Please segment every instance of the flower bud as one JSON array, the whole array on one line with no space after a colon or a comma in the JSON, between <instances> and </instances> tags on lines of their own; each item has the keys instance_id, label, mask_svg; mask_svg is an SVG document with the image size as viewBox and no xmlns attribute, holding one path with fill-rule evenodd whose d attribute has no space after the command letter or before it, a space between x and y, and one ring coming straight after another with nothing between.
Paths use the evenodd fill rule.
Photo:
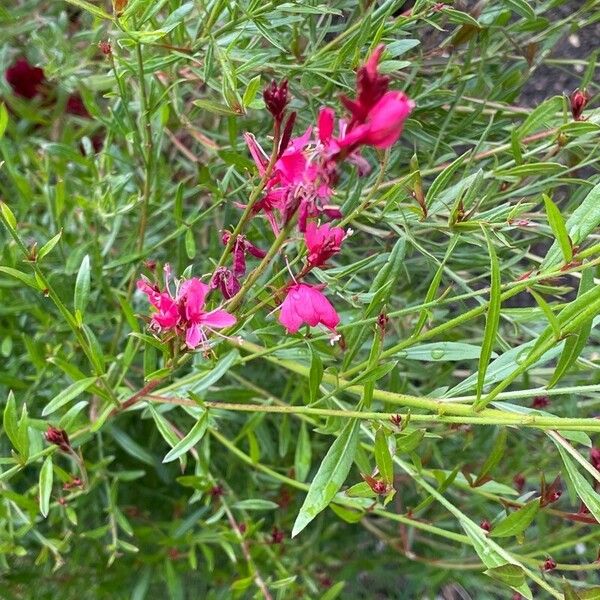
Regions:
<instances>
[{"instance_id":1,"label":"flower bud","mask_svg":"<svg viewBox=\"0 0 600 600\"><path fill-rule=\"evenodd\" d=\"M112 46L110 42L106 40L103 40L98 43L98 46L101 52L106 56L108 56L112 54Z\"/></svg>"},{"instance_id":2,"label":"flower bud","mask_svg":"<svg viewBox=\"0 0 600 600\"><path fill-rule=\"evenodd\" d=\"M589 101L590 97L589 93L585 90L576 89L571 93L570 98L570 102L571 110L574 120L578 121L582 120L581 115L586 106Z\"/></svg>"},{"instance_id":3,"label":"flower bud","mask_svg":"<svg viewBox=\"0 0 600 600\"><path fill-rule=\"evenodd\" d=\"M543 566L543 570L546 571L551 571L555 569L557 565L556 561L550 557L549 557L544 561Z\"/></svg>"},{"instance_id":4,"label":"flower bud","mask_svg":"<svg viewBox=\"0 0 600 600\"><path fill-rule=\"evenodd\" d=\"M489 533L491 531L492 527L492 526L489 520L485 519L481 521L480 526L483 530Z\"/></svg>"},{"instance_id":5,"label":"flower bud","mask_svg":"<svg viewBox=\"0 0 600 600\"><path fill-rule=\"evenodd\" d=\"M277 122L281 122L284 115L286 106L289 102L288 85L287 80L283 80L279 85L273 79L270 84L263 90L263 97L267 108Z\"/></svg>"},{"instance_id":6,"label":"flower bud","mask_svg":"<svg viewBox=\"0 0 600 600\"><path fill-rule=\"evenodd\" d=\"M67 434L65 430L60 429L50 426L49 426L45 434L45 437L48 442L57 446L64 452L67 453L71 451L71 447L69 439Z\"/></svg>"}]
</instances>

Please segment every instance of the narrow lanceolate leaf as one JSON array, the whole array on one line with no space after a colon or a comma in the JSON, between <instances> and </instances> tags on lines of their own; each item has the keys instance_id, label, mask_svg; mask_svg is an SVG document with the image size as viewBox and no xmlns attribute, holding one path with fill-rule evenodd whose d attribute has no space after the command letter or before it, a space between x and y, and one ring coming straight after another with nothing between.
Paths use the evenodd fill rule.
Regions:
<instances>
[{"instance_id":1,"label":"narrow lanceolate leaf","mask_svg":"<svg viewBox=\"0 0 600 600\"><path fill-rule=\"evenodd\" d=\"M8 112L4 103L0 103L0 139L2 138L5 132L8 122Z\"/></svg>"},{"instance_id":2,"label":"narrow lanceolate leaf","mask_svg":"<svg viewBox=\"0 0 600 600\"><path fill-rule=\"evenodd\" d=\"M503 426L498 433L491 451L488 455L474 484L475 487L485 483L490 472L498 465L502 458L506 449L507 431Z\"/></svg>"},{"instance_id":3,"label":"narrow lanceolate leaf","mask_svg":"<svg viewBox=\"0 0 600 600\"><path fill-rule=\"evenodd\" d=\"M305 422L302 422L300 429L298 440L296 445L294 463L295 475L297 480L302 482L306 480L311 466L312 454L310 439Z\"/></svg>"},{"instance_id":4,"label":"narrow lanceolate leaf","mask_svg":"<svg viewBox=\"0 0 600 600\"><path fill-rule=\"evenodd\" d=\"M205 411L186 436L177 443L167 454L163 460L163 464L175 460L185 453L198 443L204 435L207 429L208 423L208 412Z\"/></svg>"},{"instance_id":5,"label":"narrow lanceolate leaf","mask_svg":"<svg viewBox=\"0 0 600 600\"><path fill-rule=\"evenodd\" d=\"M19 442L18 433L18 421L16 404L13 392L9 391L3 414L3 427L4 431L16 450L18 447Z\"/></svg>"},{"instance_id":6,"label":"narrow lanceolate leaf","mask_svg":"<svg viewBox=\"0 0 600 600\"><path fill-rule=\"evenodd\" d=\"M53 472L52 455L46 457L39 474L39 506L41 514L45 517L48 515L53 481Z\"/></svg>"},{"instance_id":7,"label":"narrow lanceolate leaf","mask_svg":"<svg viewBox=\"0 0 600 600\"><path fill-rule=\"evenodd\" d=\"M390 452L385 431L381 426L377 431L375 437L375 458L377 467L381 476L386 483L392 485L394 477L392 456Z\"/></svg>"},{"instance_id":8,"label":"narrow lanceolate leaf","mask_svg":"<svg viewBox=\"0 0 600 600\"><path fill-rule=\"evenodd\" d=\"M38 261L42 259L51 252L60 240L62 234L62 230L53 237L45 244L41 247L38 253L37 257Z\"/></svg>"},{"instance_id":9,"label":"narrow lanceolate leaf","mask_svg":"<svg viewBox=\"0 0 600 600\"><path fill-rule=\"evenodd\" d=\"M311 365L309 375L309 393L310 403L313 404L319 398L319 388L323 375L323 364L318 352L311 347Z\"/></svg>"},{"instance_id":10,"label":"narrow lanceolate leaf","mask_svg":"<svg viewBox=\"0 0 600 600\"><path fill-rule=\"evenodd\" d=\"M91 279L90 270L90 262L89 255L86 255L83 259L78 272L75 285L74 298L74 307L77 312L78 309L83 316L89 299Z\"/></svg>"},{"instance_id":11,"label":"narrow lanceolate leaf","mask_svg":"<svg viewBox=\"0 0 600 600\"><path fill-rule=\"evenodd\" d=\"M550 226L559 245L566 263L570 263L573 258L572 244L567 231L565 222L560 211L550 197L545 194L543 196L547 216Z\"/></svg>"},{"instance_id":12,"label":"narrow lanceolate leaf","mask_svg":"<svg viewBox=\"0 0 600 600\"><path fill-rule=\"evenodd\" d=\"M555 96L542 103L533 110L518 129L518 138L522 139L534 131L543 127L547 127L558 122L556 115L562 111L564 101L561 96Z\"/></svg>"},{"instance_id":13,"label":"narrow lanceolate leaf","mask_svg":"<svg viewBox=\"0 0 600 600\"><path fill-rule=\"evenodd\" d=\"M75 382L69 386L52 399L44 408L42 412L43 417L52 413L75 398L87 389L96 381L96 377L89 377Z\"/></svg>"},{"instance_id":14,"label":"narrow lanceolate leaf","mask_svg":"<svg viewBox=\"0 0 600 600\"><path fill-rule=\"evenodd\" d=\"M600 223L600 183L598 183L587 195L583 201L574 211L569 217L566 222L566 229L572 243L577 246L581 245ZM561 250L558 242L555 242L546 255L542 264L542 271L543 271L560 263Z\"/></svg>"},{"instance_id":15,"label":"narrow lanceolate leaf","mask_svg":"<svg viewBox=\"0 0 600 600\"><path fill-rule=\"evenodd\" d=\"M553 375L548 385L549 388L554 386L570 368L574 365L584 348L591 332L594 318L590 318L575 334L568 337L565 342L564 348L558 361ZM591 289L594 285L594 274L592 269L587 269L582 273L578 293L578 298Z\"/></svg>"},{"instance_id":16,"label":"narrow lanceolate leaf","mask_svg":"<svg viewBox=\"0 0 600 600\"><path fill-rule=\"evenodd\" d=\"M498 524L493 527L490 533L491 537L507 537L519 535L527 529L535 517L540 507L539 499L534 499L526 504L522 507L509 515Z\"/></svg>"},{"instance_id":17,"label":"narrow lanceolate leaf","mask_svg":"<svg viewBox=\"0 0 600 600\"><path fill-rule=\"evenodd\" d=\"M594 489L583 475L579 471L571 458L563 447L553 440L558 449L562 460L565 466L568 475L573 485L578 496L598 522L600 522L600 495Z\"/></svg>"},{"instance_id":18,"label":"narrow lanceolate leaf","mask_svg":"<svg viewBox=\"0 0 600 600\"><path fill-rule=\"evenodd\" d=\"M500 269L498 259L494 247L487 231L484 229L490 260L491 270L490 297L484 333L484 337L481 352L478 371L477 386L477 396L476 409L482 394L487 368L492 355L493 347L495 342L500 318L501 296L501 286Z\"/></svg>"},{"instance_id":19,"label":"narrow lanceolate leaf","mask_svg":"<svg viewBox=\"0 0 600 600\"><path fill-rule=\"evenodd\" d=\"M532 594L527 585L524 572L522 568L516 565L507 564L502 566L488 569L483 572L490 577L507 585L513 589L518 591L522 596L531 600L532 598Z\"/></svg>"},{"instance_id":20,"label":"narrow lanceolate leaf","mask_svg":"<svg viewBox=\"0 0 600 600\"><path fill-rule=\"evenodd\" d=\"M426 205L429 209L439 193L447 188L450 181L454 175L464 162L471 151L469 150L455 160L440 173L433 182L428 191L426 197Z\"/></svg>"},{"instance_id":21,"label":"narrow lanceolate leaf","mask_svg":"<svg viewBox=\"0 0 600 600\"><path fill-rule=\"evenodd\" d=\"M292 537L298 535L332 500L346 479L351 467L358 442L360 423L356 420L349 420L338 437L333 443L322 462L311 484L306 497L293 526Z\"/></svg>"}]
</instances>

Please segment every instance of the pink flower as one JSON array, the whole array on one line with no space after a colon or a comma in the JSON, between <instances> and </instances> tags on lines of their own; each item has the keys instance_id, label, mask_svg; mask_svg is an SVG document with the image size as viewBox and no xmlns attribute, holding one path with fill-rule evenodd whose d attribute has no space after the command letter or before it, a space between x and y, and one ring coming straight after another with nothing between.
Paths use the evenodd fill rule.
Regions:
<instances>
[{"instance_id":1,"label":"pink flower","mask_svg":"<svg viewBox=\"0 0 600 600\"><path fill-rule=\"evenodd\" d=\"M388 148L396 142L402 133L404 123L414 107L414 102L407 97L403 92L393 91L388 91L389 78L378 73L378 63L385 47L381 44L368 59L364 66L359 68L357 72L357 98L353 100L343 96L341 100L351 114L351 119L345 136L339 140L340 147L353 149L361 145L369 145L379 148Z\"/></svg>"},{"instance_id":2,"label":"pink flower","mask_svg":"<svg viewBox=\"0 0 600 600\"><path fill-rule=\"evenodd\" d=\"M212 277L210 282L210 286L213 290L219 288L222 294L225 299L230 299L236 295L241 288L238 278L234 274L233 272L225 267L218 267Z\"/></svg>"},{"instance_id":3,"label":"pink flower","mask_svg":"<svg viewBox=\"0 0 600 600\"><path fill-rule=\"evenodd\" d=\"M369 145L383 149L391 147L399 138L402 132L405 121L414 108L414 102L407 97L403 92L396 92L392 91L385 94L371 109L366 116L364 122L353 129L339 144L343 147L355 147L359 145Z\"/></svg>"},{"instance_id":4,"label":"pink flower","mask_svg":"<svg viewBox=\"0 0 600 600\"><path fill-rule=\"evenodd\" d=\"M194 277L180 283L174 296L169 289L170 270L166 266L166 291L160 292L157 286L151 285L144 279L137 281L137 288L145 294L150 302L157 310L153 315L151 322L153 327L159 331L168 330L174 330L177 335L185 336L185 341L188 348L193 349L208 339L204 329L221 329L235 324L237 318L222 309L218 309L208 312L204 310L205 299L210 287Z\"/></svg>"},{"instance_id":5,"label":"pink flower","mask_svg":"<svg viewBox=\"0 0 600 600\"><path fill-rule=\"evenodd\" d=\"M296 333L301 325L305 323L312 327L322 324L333 331L339 323L340 318L332 305L317 287L304 284L295 284L290 287L281 308L279 319L280 323L291 333Z\"/></svg>"},{"instance_id":6,"label":"pink flower","mask_svg":"<svg viewBox=\"0 0 600 600\"><path fill-rule=\"evenodd\" d=\"M5 75L7 81L12 88L15 94L27 99L32 99L41 91L41 87L45 81L44 71L40 68L32 66L26 58L19 58L6 70Z\"/></svg>"},{"instance_id":7,"label":"pink flower","mask_svg":"<svg viewBox=\"0 0 600 600\"><path fill-rule=\"evenodd\" d=\"M332 227L328 224L317 226L313 221L307 224L305 235L305 242L309 252L308 259L309 264L313 266L321 266L334 254L340 251L341 245L345 235L344 229L337 227Z\"/></svg>"}]
</instances>

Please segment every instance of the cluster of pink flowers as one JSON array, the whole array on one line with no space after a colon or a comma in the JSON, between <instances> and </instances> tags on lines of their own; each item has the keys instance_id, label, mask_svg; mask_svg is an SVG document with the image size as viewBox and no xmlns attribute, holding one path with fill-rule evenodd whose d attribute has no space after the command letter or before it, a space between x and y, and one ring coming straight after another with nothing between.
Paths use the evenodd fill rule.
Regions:
<instances>
[{"instance_id":1,"label":"cluster of pink flowers","mask_svg":"<svg viewBox=\"0 0 600 600\"><path fill-rule=\"evenodd\" d=\"M165 287L163 291L145 279L138 280L137 288L146 295L151 305L156 309L151 318L151 327L158 332L171 331L177 335L183 337L188 348L193 349L207 341L207 332L232 326L236 323L236 318L223 309L216 309L209 312L204 310L205 301L210 287L196 278L191 278L184 281L176 282L176 289L173 294L170 289L170 269L167 264L165 268Z\"/></svg>"},{"instance_id":2,"label":"cluster of pink flowers","mask_svg":"<svg viewBox=\"0 0 600 600\"><path fill-rule=\"evenodd\" d=\"M297 332L304 323L312 327L322 325L335 333L341 318L323 292L325 285L310 285L300 281L315 267L324 268L331 257L340 251L347 233L342 227L321 221L340 219L343 213L333 202L334 190L342 163L348 162L356 166L361 176L369 172L369 164L360 154L365 145L384 150L394 144L401 135L404 123L415 105L403 92L389 90L389 78L379 73L378 66L385 47L379 46L357 72L357 94L355 100L342 96L342 102L349 112L349 118L338 120L336 133L336 115L331 108L323 107L319 113L316 127L309 126L300 137L291 137L297 113L286 111L290 98L286 80L278 85L273 81L263 92L265 103L274 120L276 151L273 164L252 133L245 133L245 140L264 185L263 194L251 207L251 215L264 215L276 236L288 227L297 215L298 230L303 234L307 253L305 265L282 290L285 296L280 306L279 321L291 334ZM236 322L235 317L222 309L204 312L204 301L209 290L219 290L226 300L234 298L241 289L240 279L246 274L246 258L264 259L266 253L240 234L233 239L230 231L223 231L221 240L233 257L231 268L221 265L216 269L207 285L194 278L180 283L175 294L170 294L168 280L163 292L144 279L138 281L138 287L156 309L151 321L153 328L159 331L170 330L185 338L188 348L194 348L206 340L206 330L228 327Z\"/></svg>"}]
</instances>

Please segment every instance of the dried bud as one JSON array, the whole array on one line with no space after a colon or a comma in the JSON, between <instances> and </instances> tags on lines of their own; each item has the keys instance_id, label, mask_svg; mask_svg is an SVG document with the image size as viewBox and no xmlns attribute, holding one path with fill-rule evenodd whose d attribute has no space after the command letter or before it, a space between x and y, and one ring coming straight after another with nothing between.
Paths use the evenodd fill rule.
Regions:
<instances>
[{"instance_id":1,"label":"dried bud","mask_svg":"<svg viewBox=\"0 0 600 600\"><path fill-rule=\"evenodd\" d=\"M537 409L542 409L546 407L550 404L550 400L548 396L542 395L540 396L536 396L534 397L532 402L531 407Z\"/></svg>"},{"instance_id":2,"label":"dried bud","mask_svg":"<svg viewBox=\"0 0 600 600\"><path fill-rule=\"evenodd\" d=\"M227 299L233 298L237 294L241 287L237 278L232 272L232 271L224 267L219 267L214 274L210 282L211 289L215 289L219 288L224 298Z\"/></svg>"},{"instance_id":3,"label":"dried bud","mask_svg":"<svg viewBox=\"0 0 600 600\"><path fill-rule=\"evenodd\" d=\"M98 42L98 46L101 52L106 56L108 56L112 54L112 46L110 42L106 40L105 40Z\"/></svg>"},{"instance_id":4,"label":"dried bud","mask_svg":"<svg viewBox=\"0 0 600 600\"><path fill-rule=\"evenodd\" d=\"M556 561L550 557L549 557L544 561L543 566L543 570L546 571L551 571L555 569L557 565Z\"/></svg>"},{"instance_id":5,"label":"dried bud","mask_svg":"<svg viewBox=\"0 0 600 600\"><path fill-rule=\"evenodd\" d=\"M582 113L586 106L589 101L590 96L586 89L582 90L576 89L570 96L570 102L571 110L574 120L578 121L582 119Z\"/></svg>"},{"instance_id":6,"label":"dried bud","mask_svg":"<svg viewBox=\"0 0 600 600\"><path fill-rule=\"evenodd\" d=\"M274 79L263 91L263 97L267 108L277 122L281 123L285 113L285 108L289 101L288 86L287 80L283 80L278 86Z\"/></svg>"},{"instance_id":7,"label":"dried bud","mask_svg":"<svg viewBox=\"0 0 600 600\"><path fill-rule=\"evenodd\" d=\"M518 474L514 476L513 481L514 486L516 490L520 492L523 490L525 483L525 477L520 473L518 473Z\"/></svg>"},{"instance_id":8,"label":"dried bud","mask_svg":"<svg viewBox=\"0 0 600 600\"><path fill-rule=\"evenodd\" d=\"M271 538L270 543L274 545L277 544L281 544L283 541L285 536L284 531L277 528L278 527L273 527L273 529L271 533Z\"/></svg>"},{"instance_id":9,"label":"dried bud","mask_svg":"<svg viewBox=\"0 0 600 600\"><path fill-rule=\"evenodd\" d=\"M69 439L67 434L65 430L60 429L50 426L49 426L45 434L45 437L48 442L57 446L64 452L67 453L71 451L71 447Z\"/></svg>"},{"instance_id":10,"label":"dried bud","mask_svg":"<svg viewBox=\"0 0 600 600\"><path fill-rule=\"evenodd\" d=\"M486 519L485 519L481 521L480 526L483 530L489 533L491 531L492 527L491 523Z\"/></svg>"}]
</instances>

